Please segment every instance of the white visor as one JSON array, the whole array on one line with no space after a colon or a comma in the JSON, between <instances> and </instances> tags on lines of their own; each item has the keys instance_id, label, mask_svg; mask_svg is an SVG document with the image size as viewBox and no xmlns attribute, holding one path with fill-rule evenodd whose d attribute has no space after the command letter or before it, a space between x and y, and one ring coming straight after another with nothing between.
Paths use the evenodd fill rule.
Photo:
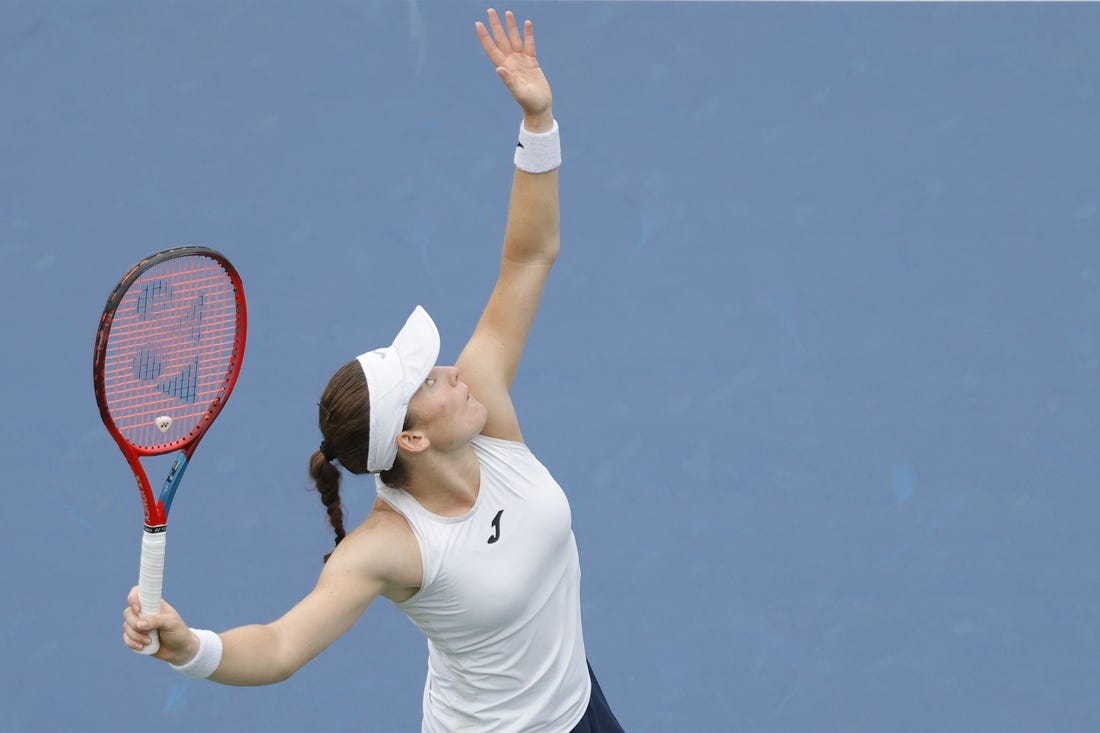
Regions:
<instances>
[{"instance_id":1,"label":"white visor","mask_svg":"<svg viewBox=\"0 0 1100 733\"><path fill-rule=\"evenodd\" d=\"M372 473L392 468L398 453L396 440L403 427L410 400L426 379L437 360L440 346L440 337L436 326L426 311L418 305L408 319L391 346L365 353L357 357L366 377L370 406L370 429L367 468Z\"/></svg>"}]
</instances>

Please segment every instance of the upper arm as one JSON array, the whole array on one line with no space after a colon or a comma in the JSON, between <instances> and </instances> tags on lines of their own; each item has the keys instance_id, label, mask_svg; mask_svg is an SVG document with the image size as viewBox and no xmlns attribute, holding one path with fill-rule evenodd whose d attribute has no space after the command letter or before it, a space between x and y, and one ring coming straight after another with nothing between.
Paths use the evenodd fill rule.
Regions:
<instances>
[{"instance_id":1,"label":"upper arm","mask_svg":"<svg viewBox=\"0 0 1100 733\"><path fill-rule=\"evenodd\" d=\"M456 363L461 378L470 388L474 396L487 408L488 419L482 434L510 440L522 440L517 416L510 396L510 392L553 262L549 261L514 262L505 257L502 261L499 278L472 336Z\"/></svg>"},{"instance_id":2,"label":"upper arm","mask_svg":"<svg viewBox=\"0 0 1100 733\"><path fill-rule=\"evenodd\" d=\"M482 432L489 436L522 441L514 408L509 393L549 275L560 249L558 170L535 174L517 169L513 179L498 280L472 336L456 363L460 374L475 397L488 409L488 420Z\"/></svg>"},{"instance_id":3,"label":"upper arm","mask_svg":"<svg viewBox=\"0 0 1100 733\"><path fill-rule=\"evenodd\" d=\"M337 547L325 565L313 590L281 618L270 625L275 632L283 662L291 672L309 662L354 625L369 606L378 596L410 583L420 584L420 557L415 538L404 519L392 512L375 511L362 525L347 536Z\"/></svg>"}]
</instances>

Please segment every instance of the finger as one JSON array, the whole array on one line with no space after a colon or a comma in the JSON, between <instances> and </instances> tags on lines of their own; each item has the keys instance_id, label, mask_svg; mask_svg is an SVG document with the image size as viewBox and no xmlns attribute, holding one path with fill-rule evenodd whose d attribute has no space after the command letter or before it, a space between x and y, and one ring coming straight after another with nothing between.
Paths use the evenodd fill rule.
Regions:
<instances>
[{"instance_id":1,"label":"finger","mask_svg":"<svg viewBox=\"0 0 1100 733\"><path fill-rule=\"evenodd\" d=\"M145 636L155 630L161 629L170 625L169 619L161 614L152 614L143 616L127 611L125 614L124 627L128 627L136 635Z\"/></svg>"},{"instance_id":2,"label":"finger","mask_svg":"<svg viewBox=\"0 0 1100 733\"><path fill-rule=\"evenodd\" d=\"M144 617L138 616L127 612L124 622L124 628L130 628L136 635L144 634L156 627L154 620L156 616Z\"/></svg>"},{"instance_id":3,"label":"finger","mask_svg":"<svg viewBox=\"0 0 1100 733\"><path fill-rule=\"evenodd\" d=\"M148 635L131 627L124 627L123 639L127 644L141 648L147 645L150 640Z\"/></svg>"},{"instance_id":4,"label":"finger","mask_svg":"<svg viewBox=\"0 0 1100 733\"><path fill-rule=\"evenodd\" d=\"M532 21L526 20L524 24L524 46L526 54L531 57L536 57L535 42Z\"/></svg>"},{"instance_id":5,"label":"finger","mask_svg":"<svg viewBox=\"0 0 1100 733\"><path fill-rule=\"evenodd\" d=\"M498 67L504 63L505 59L504 55L500 50L493 42L486 27L480 22L476 22L475 26L479 40L486 54L491 62Z\"/></svg>"},{"instance_id":6,"label":"finger","mask_svg":"<svg viewBox=\"0 0 1100 733\"><path fill-rule=\"evenodd\" d=\"M128 595L127 599L129 604L134 607L140 612L140 599L139 588L138 586L134 586Z\"/></svg>"},{"instance_id":7,"label":"finger","mask_svg":"<svg viewBox=\"0 0 1100 733\"><path fill-rule=\"evenodd\" d=\"M492 31L492 37L498 49L503 53L508 53L511 49L506 33L502 25L499 17L495 9L488 9L489 26Z\"/></svg>"},{"instance_id":8,"label":"finger","mask_svg":"<svg viewBox=\"0 0 1100 733\"><path fill-rule=\"evenodd\" d=\"M178 626L179 618L177 615L170 613L160 613L156 614L152 614L142 617L138 625L138 629L147 629L151 630L155 629L165 631L171 631Z\"/></svg>"},{"instance_id":9,"label":"finger","mask_svg":"<svg viewBox=\"0 0 1100 733\"><path fill-rule=\"evenodd\" d=\"M505 16L507 27L508 37L512 50L518 52L523 52L523 40L519 32L513 11L506 11Z\"/></svg>"},{"instance_id":10,"label":"finger","mask_svg":"<svg viewBox=\"0 0 1100 733\"><path fill-rule=\"evenodd\" d=\"M124 625L123 641L127 646L136 651L139 651L149 644L151 640L148 635L127 625Z\"/></svg>"}]
</instances>

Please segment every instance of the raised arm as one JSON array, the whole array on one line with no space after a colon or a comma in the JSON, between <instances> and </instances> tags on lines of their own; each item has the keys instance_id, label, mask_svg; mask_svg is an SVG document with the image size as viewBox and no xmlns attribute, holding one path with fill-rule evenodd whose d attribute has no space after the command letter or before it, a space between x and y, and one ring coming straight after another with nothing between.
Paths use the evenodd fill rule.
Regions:
<instances>
[{"instance_id":1,"label":"raised arm","mask_svg":"<svg viewBox=\"0 0 1100 733\"><path fill-rule=\"evenodd\" d=\"M489 416L483 434L513 440L523 439L509 394L546 282L559 251L558 170L554 168L537 174L516 168L510 197L499 278L474 332L456 364L461 379L467 383L475 397L486 406ZM535 145L542 140L539 135L556 135L551 89L536 57L533 27L530 21L525 21L522 34L511 11L506 12L503 26L495 10L488 10L489 28L479 22L475 27L485 53L523 113L523 129L535 135Z\"/></svg>"}]
</instances>

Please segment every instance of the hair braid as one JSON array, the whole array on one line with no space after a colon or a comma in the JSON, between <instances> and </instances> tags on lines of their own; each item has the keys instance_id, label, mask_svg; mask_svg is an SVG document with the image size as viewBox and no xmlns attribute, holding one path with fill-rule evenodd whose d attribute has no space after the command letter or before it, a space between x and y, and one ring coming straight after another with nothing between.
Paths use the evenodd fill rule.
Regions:
<instances>
[{"instance_id":1,"label":"hair braid","mask_svg":"<svg viewBox=\"0 0 1100 733\"><path fill-rule=\"evenodd\" d=\"M310 458L310 473L322 501L326 508L329 520L335 534L335 543L337 546L346 535L344 524L344 513L340 495L340 473L338 468L327 461L321 451L316 451ZM332 553L330 552L323 557L326 562Z\"/></svg>"},{"instance_id":2,"label":"hair braid","mask_svg":"<svg viewBox=\"0 0 1100 733\"><path fill-rule=\"evenodd\" d=\"M367 474L370 416L369 396L365 375L357 359L342 366L329 381L318 404L318 423L327 452L335 455L341 467L351 474ZM340 496L340 469L326 459L324 453L317 449L310 458L309 472L324 504L338 544L346 535L344 527L344 513ZM399 457L392 468L379 474L383 482L390 486L403 487L407 480L407 468ZM410 410L406 415L403 429L408 430L416 423L416 418ZM331 553L325 556L326 562Z\"/></svg>"}]
</instances>

